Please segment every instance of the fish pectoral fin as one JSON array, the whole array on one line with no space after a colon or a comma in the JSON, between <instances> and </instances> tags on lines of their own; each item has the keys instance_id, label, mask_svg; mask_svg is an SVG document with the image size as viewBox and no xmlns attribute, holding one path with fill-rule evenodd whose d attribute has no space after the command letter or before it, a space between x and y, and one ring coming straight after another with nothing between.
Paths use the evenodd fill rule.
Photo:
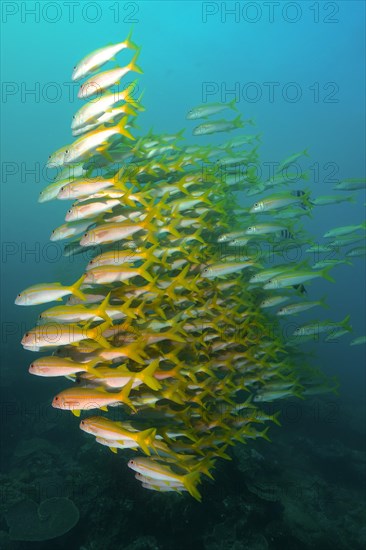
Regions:
<instances>
[{"instance_id":1,"label":"fish pectoral fin","mask_svg":"<svg viewBox=\"0 0 366 550\"><path fill-rule=\"evenodd\" d=\"M77 409L71 409L72 414L77 417L80 417L81 411Z\"/></svg>"},{"instance_id":2,"label":"fish pectoral fin","mask_svg":"<svg viewBox=\"0 0 366 550\"><path fill-rule=\"evenodd\" d=\"M113 453L117 454L117 448L115 447L109 447L109 448Z\"/></svg>"},{"instance_id":3,"label":"fish pectoral fin","mask_svg":"<svg viewBox=\"0 0 366 550\"><path fill-rule=\"evenodd\" d=\"M101 410L105 412L108 412L108 407L106 406L101 406L100 409Z\"/></svg>"}]
</instances>

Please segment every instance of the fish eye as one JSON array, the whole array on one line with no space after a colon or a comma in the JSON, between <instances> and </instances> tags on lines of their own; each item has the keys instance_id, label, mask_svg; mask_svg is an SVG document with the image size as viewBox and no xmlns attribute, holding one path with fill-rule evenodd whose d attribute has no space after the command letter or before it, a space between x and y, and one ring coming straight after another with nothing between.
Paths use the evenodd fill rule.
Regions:
<instances>
[{"instance_id":1,"label":"fish eye","mask_svg":"<svg viewBox=\"0 0 366 550\"><path fill-rule=\"evenodd\" d=\"M57 395L55 398L56 401L60 399L59 398Z\"/></svg>"},{"instance_id":2,"label":"fish eye","mask_svg":"<svg viewBox=\"0 0 366 550\"><path fill-rule=\"evenodd\" d=\"M64 190L64 187L63 187L59 190L62 191Z\"/></svg>"},{"instance_id":3,"label":"fish eye","mask_svg":"<svg viewBox=\"0 0 366 550\"><path fill-rule=\"evenodd\" d=\"M69 152L68 148L66 151L65 149L65 154L68 154Z\"/></svg>"},{"instance_id":4,"label":"fish eye","mask_svg":"<svg viewBox=\"0 0 366 550\"><path fill-rule=\"evenodd\" d=\"M29 333L27 333L26 332L25 337L28 337L29 335Z\"/></svg>"},{"instance_id":5,"label":"fish eye","mask_svg":"<svg viewBox=\"0 0 366 550\"><path fill-rule=\"evenodd\" d=\"M86 233L85 232L84 237L87 237L88 233Z\"/></svg>"},{"instance_id":6,"label":"fish eye","mask_svg":"<svg viewBox=\"0 0 366 550\"><path fill-rule=\"evenodd\" d=\"M85 423L82 419L81 424L82 425L86 424Z\"/></svg>"},{"instance_id":7,"label":"fish eye","mask_svg":"<svg viewBox=\"0 0 366 550\"><path fill-rule=\"evenodd\" d=\"M21 297L21 294L18 294L18 297Z\"/></svg>"}]
</instances>

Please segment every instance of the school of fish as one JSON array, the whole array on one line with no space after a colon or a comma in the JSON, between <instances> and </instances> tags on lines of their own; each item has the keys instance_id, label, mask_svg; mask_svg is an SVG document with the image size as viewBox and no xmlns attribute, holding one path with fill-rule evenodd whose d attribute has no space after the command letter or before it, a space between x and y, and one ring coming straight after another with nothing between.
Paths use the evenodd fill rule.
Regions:
<instances>
[{"instance_id":1,"label":"school of fish","mask_svg":"<svg viewBox=\"0 0 366 550\"><path fill-rule=\"evenodd\" d=\"M25 349L43 354L32 361L28 372L37 376L65 378L67 382L53 398L52 406L80 416L80 428L117 454L127 449L128 464L144 488L162 492L186 492L201 501L200 484L205 477L213 479L212 472L217 458L230 459L230 447L236 443L266 437L271 422L280 425L278 412L271 410L277 400L298 397L334 390L337 385L308 364L301 345L323 333L328 340L351 332L350 318L298 323L292 333L284 337L280 322L305 311L327 307L324 299L309 299L309 282L319 278L334 281L329 272L340 263L347 263L365 254L365 223L329 229L320 245L301 226L301 216L311 216L312 209L353 200L353 192L365 188L365 179L339 181L336 195L313 197L305 186L308 174L292 174L292 166L307 150L284 159L272 177L263 182L255 172L261 136L247 133L213 146L184 144L183 132L135 137L136 120L144 111L141 94L137 97L137 79L121 91L114 88L128 74L142 73L137 63L140 51L129 36L125 41L93 51L74 67L73 81L85 79L77 96L87 100L73 117L71 128L75 140L50 155L47 166L57 168L57 177L40 194L39 201L70 200L64 223L52 231L51 241L65 241L65 256L88 253L88 262L82 276L69 286L56 282L37 284L18 293L15 303L25 306L63 302L48 306L40 315L36 326L25 333L21 342ZM190 110L186 118L195 124L193 136L227 133L253 124L253 120L243 120L234 103L207 103ZM131 51L132 59L126 66L103 70L104 64ZM305 261L288 261L287 251L305 246ZM365 344L365 336L357 336L351 345Z\"/></svg>"}]
</instances>

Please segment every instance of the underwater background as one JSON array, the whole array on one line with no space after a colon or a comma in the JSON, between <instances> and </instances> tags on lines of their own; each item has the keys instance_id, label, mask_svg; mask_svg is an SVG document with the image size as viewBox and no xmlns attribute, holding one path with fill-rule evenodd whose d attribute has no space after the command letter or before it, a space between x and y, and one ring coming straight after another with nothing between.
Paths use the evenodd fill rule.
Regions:
<instances>
[{"instance_id":1,"label":"underwater background","mask_svg":"<svg viewBox=\"0 0 366 550\"><path fill-rule=\"evenodd\" d=\"M365 334L365 258L354 258L351 265L338 265L332 272L336 285L317 280L307 287L312 300L326 293L330 309L318 315L338 321L350 313L353 333L333 342L320 341L308 343L314 364L339 380L338 395L330 393L301 400L294 398L276 403L282 426L270 426L271 443L259 439L244 445L238 443L231 453L232 461L216 461L215 483L206 478L201 486L203 498L200 504L187 495L152 493L141 488L127 467L123 452L116 456L81 432L72 415L51 408L51 397L63 386L61 381L29 376L30 353L19 344L24 332L33 325L39 309L16 308L13 301L20 290L41 281L72 282L78 277L82 263L80 257L62 257L62 248L49 241L50 232L64 221L64 203L38 204L39 191L52 180L52 171L44 167L49 154L71 140L70 121L80 103L70 76L75 63L92 50L125 39L132 26L134 41L142 48L139 63L145 73L138 76L146 111L138 118L139 136L153 128L156 133L172 133L184 128L187 142L198 143L186 114L194 106L207 102L229 102L235 97L241 114L255 121L254 133L261 133L260 152L264 176L269 164L307 148L310 155L296 162L314 175L307 183L315 195L333 194L334 184L344 178L365 177L365 6L363 2L53 2L2 2L1 65L2 80L1 283L1 434L0 549L68 548L84 550L115 549L203 550L250 549L356 549L366 547L365 510L365 346L349 346L351 339ZM68 497L78 510L79 520L73 528L57 538L50 537L59 517L72 511L52 511L49 540L32 542L9 539L9 509L15 529L31 513L18 505L26 498L38 503L54 497ZM364 221L365 191L356 191L355 202L323 207L305 222L307 230L320 238L327 229ZM220 143L216 135L202 140L204 144Z\"/></svg>"}]
</instances>

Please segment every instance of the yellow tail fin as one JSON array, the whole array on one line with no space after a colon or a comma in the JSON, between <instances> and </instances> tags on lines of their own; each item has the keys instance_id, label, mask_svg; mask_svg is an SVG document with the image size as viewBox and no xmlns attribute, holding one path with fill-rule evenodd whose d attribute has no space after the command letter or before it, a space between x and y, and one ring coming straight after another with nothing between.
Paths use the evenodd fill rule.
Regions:
<instances>
[{"instance_id":1,"label":"yellow tail fin","mask_svg":"<svg viewBox=\"0 0 366 550\"><path fill-rule=\"evenodd\" d=\"M129 70L135 72L142 74L143 73L142 69L138 66L136 64L137 59L140 53L141 49L137 49L137 50L133 58L128 66Z\"/></svg>"},{"instance_id":2,"label":"yellow tail fin","mask_svg":"<svg viewBox=\"0 0 366 550\"><path fill-rule=\"evenodd\" d=\"M84 301L86 300L85 294L81 291L79 290L86 276L86 274L83 274L74 284L69 287L73 295L74 295Z\"/></svg>"},{"instance_id":3,"label":"yellow tail fin","mask_svg":"<svg viewBox=\"0 0 366 550\"><path fill-rule=\"evenodd\" d=\"M125 116L120 120L116 126L117 129L120 134L128 138L129 139L134 140L136 139L125 127L128 121L128 116Z\"/></svg>"},{"instance_id":4,"label":"yellow tail fin","mask_svg":"<svg viewBox=\"0 0 366 550\"><path fill-rule=\"evenodd\" d=\"M162 387L160 383L157 379L153 377L154 372L155 372L159 365L159 359L155 359L155 360L151 362L151 364L142 371L140 375L140 378L143 382L145 384L155 391L159 390Z\"/></svg>"},{"instance_id":5,"label":"yellow tail fin","mask_svg":"<svg viewBox=\"0 0 366 550\"><path fill-rule=\"evenodd\" d=\"M184 486L191 495L194 498L200 502L202 498L200 493L196 487L200 480L200 473L198 472L191 472L183 477L182 479Z\"/></svg>"},{"instance_id":6,"label":"yellow tail fin","mask_svg":"<svg viewBox=\"0 0 366 550\"><path fill-rule=\"evenodd\" d=\"M156 428L151 428L141 432L136 436L136 440L140 447L146 455L150 456L151 454L149 449L148 446L152 446L153 443L155 438L156 432Z\"/></svg>"}]
</instances>

